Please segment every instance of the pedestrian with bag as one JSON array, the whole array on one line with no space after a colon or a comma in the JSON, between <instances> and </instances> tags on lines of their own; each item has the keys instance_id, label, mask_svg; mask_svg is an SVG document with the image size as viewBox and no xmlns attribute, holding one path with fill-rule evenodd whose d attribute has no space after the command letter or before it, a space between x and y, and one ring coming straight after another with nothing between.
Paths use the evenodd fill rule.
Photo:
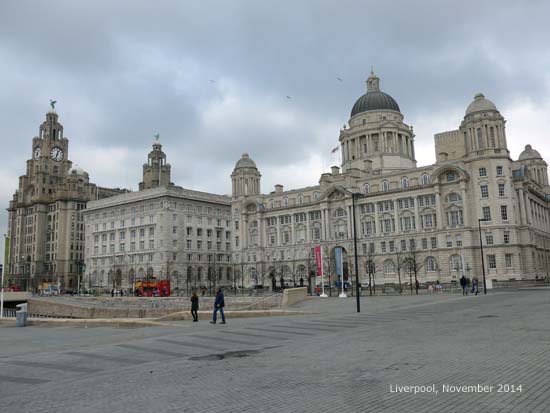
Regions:
<instances>
[{"instance_id":1,"label":"pedestrian with bag","mask_svg":"<svg viewBox=\"0 0 550 413\"><path fill-rule=\"evenodd\" d=\"M472 280L472 293L475 293L476 296L478 293L478 287L479 281L477 277L474 277Z\"/></svg>"},{"instance_id":2,"label":"pedestrian with bag","mask_svg":"<svg viewBox=\"0 0 550 413\"><path fill-rule=\"evenodd\" d=\"M191 313L193 317L193 322L198 322L198 316L199 302L199 298L196 292L197 291L193 291L191 299Z\"/></svg>"},{"instance_id":3,"label":"pedestrian with bag","mask_svg":"<svg viewBox=\"0 0 550 413\"><path fill-rule=\"evenodd\" d=\"M222 318L222 322L219 324L226 324L224 312L224 296L222 291L221 288L217 288L217 290L214 304L213 319L210 323L212 324L216 324L217 318L217 313L219 310Z\"/></svg>"}]
</instances>

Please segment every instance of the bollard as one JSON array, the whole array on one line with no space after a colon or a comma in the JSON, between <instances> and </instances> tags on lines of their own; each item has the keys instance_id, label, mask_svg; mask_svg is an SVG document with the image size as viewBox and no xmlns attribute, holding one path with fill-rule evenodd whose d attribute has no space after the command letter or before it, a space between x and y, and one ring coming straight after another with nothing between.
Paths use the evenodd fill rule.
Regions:
<instances>
[{"instance_id":1,"label":"bollard","mask_svg":"<svg viewBox=\"0 0 550 413\"><path fill-rule=\"evenodd\" d=\"M22 303L24 304L20 304L16 305L17 309L16 316L16 326L19 327L25 327L27 324L27 303Z\"/></svg>"}]
</instances>

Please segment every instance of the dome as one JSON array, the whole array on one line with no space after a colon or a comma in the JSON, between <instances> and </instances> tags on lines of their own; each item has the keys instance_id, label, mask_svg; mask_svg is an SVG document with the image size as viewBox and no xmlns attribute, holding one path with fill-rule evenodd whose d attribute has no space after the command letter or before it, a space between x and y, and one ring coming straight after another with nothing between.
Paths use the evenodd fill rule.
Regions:
<instances>
[{"instance_id":1,"label":"dome","mask_svg":"<svg viewBox=\"0 0 550 413\"><path fill-rule=\"evenodd\" d=\"M494 103L490 100L486 99L482 93L477 93L474 97L474 101L470 104L466 110L465 116L476 112L485 111L498 111Z\"/></svg>"},{"instance_id":2,"label":"dome","mask_svg":"<svg viewBox=\"0 0 550 413\"><path fill-rule=\"evenodd\" d=\"M253 168L257 169L255 162L251 159L247 153L244 153L239 161L238 160L235 166L235 169L244 168Z\"/></svg>"},{"instance_id":3,"label":"dome","mask_svg":"<svg viewBox=\"0 0 550 413\"><path fill-rule=\"evenodd\" d=\"M74 165L69 172L71 174L84 176L87 175L87 172L86 172L81 168L77 165Z\"/></svg>"},{"instance_id":4,"label":"dome","mask_svg":"<svg viewBox=\"0 0 550 413\"><path fill-rule=\"evenodd\" d=\"M351 118L357 114L369 111L380 110L390 110L400 112L400 109L396 101L389 95L381 91L379 87L379 79L371 70L371 75L367 80L367 93L361 96L355 103L351 112Z\"/></svg>"},{"instance_id":5,"label":"dome","mask_svg":"<svg viewBox=\"0 0 550 413\"><path fill-rule=\"evenodd\" d=\"M527 144L529 145L526 145L524 151L523 150L519 156L519 160L538 159L542 159L542 158L539 152L533 149L531 145Z\"/></svg>"}]
</instances>

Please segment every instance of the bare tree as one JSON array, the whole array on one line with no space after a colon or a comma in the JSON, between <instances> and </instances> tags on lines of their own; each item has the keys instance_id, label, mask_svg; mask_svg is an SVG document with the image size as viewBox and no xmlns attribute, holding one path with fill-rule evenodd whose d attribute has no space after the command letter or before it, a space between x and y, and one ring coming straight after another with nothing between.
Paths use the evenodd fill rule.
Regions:
<instances>
[{"instance_id":1,"label":"bare tree","mask_svg":"<svg viewBox=\"0 0 550 413\"><path fill-rule=\"evenodd\" d=\"M406 257L403 251L396 247L394 254L397 273L398 274L399 290L400 295L403 291L401 277L401 271L403 270Z\"/></svg>"},{"instance_id":2,"label":"bare tree","mask_svg":"<svg viewBox=\"0 0 550 413\"><path fill-rule=\"evenodd\" d=\"M405 261L405 269L409 275L411 286L411 295L413 291L412 282L413 275L414 277L414 283L417 296L418 294L418 274L422 267L423 267L423 263L421 259L420 255L413 245L406 256Z\"/></svg>"},{"instance_id":3,"label":"bare tree","mask_svg":"<svg viewBox=\"0 0 550 413\"><path fill-rule=\"evenodd\" d=\"M363 263L369 280L369 293L372 297L373 293L373 286L375 295L376 294L375 285L375 278L377 269L376 256L372 250L368 249L367 253L363 259Z\"/></svg>"}]
</instances>

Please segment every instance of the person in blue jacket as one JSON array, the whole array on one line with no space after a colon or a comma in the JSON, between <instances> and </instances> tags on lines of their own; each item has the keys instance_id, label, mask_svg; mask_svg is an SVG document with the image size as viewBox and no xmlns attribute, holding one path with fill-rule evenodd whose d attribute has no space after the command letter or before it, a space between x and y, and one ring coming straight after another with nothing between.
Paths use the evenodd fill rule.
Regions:
<instances>
[{"instance_id":1,"label":"person in blue jacket","mask_svg":"<svg viewBox=\"0 0 550 413\"><path fill-rule=\"evenodd\" d=\"M216 324L218 310L219 310L222 318L222 322L219 324L226 324L224 312L224 296L222 291L220 287L217 290L214 304L213 319L210 323L215 324Z\"/></svg>"}]
</instances>

